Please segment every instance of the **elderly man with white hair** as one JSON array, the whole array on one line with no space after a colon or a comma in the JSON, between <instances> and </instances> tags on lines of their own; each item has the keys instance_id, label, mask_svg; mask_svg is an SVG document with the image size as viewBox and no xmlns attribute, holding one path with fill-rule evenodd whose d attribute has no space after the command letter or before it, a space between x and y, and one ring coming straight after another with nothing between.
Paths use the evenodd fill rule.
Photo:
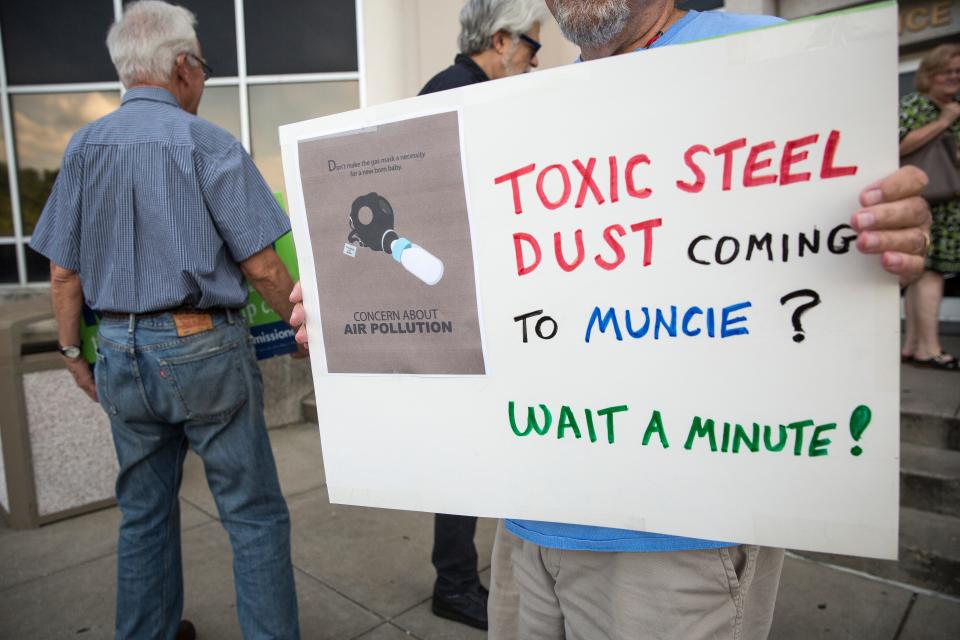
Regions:
<instances>
[{"instance_id":1,"label":"elderly man with white hair","mask_svg":"<svg viewBox=\"0 0 960 640\"><path fill-rule=\"evenodd\" d=\"M421 89L421 95L523 73L538 65L537 54L541 46L538 40L541 25L549 15L542 0L467 0L460 13L459 53L452 65L435 76ZM434 528L434 543L431 558L437 574L432 599L432 610L435 615L486 630L488 590L480 583L477 566L478 558L474 542L477 518L468 516L436 514Z\"/></svg>"},{"instance_id":2,"label":"elderly man with white hair","mask_svg":"<svg viewBox=\"0 0 960 640\"><path fill-rule=\"evenodd\" d=\"M51 260L51 290L63 359L79 386L108 413L120 468L115 492L122 515L118 540L116 638L191 639L196 634L190 622L182 621L183 597L178 492L187 448L201 456L222 523L231 538L238 618L245 638L298 639L298 611L290 553L290 526L264 421L262 382L245 322L239 312L247 301L246 278L281 315L291 311L286 295L293 283L271 245L290 225L248 154L230 134L195 115L211 70L202 56L190 11L164 2L146 0L128 5L121 20L111 27L106 45L126 91L119 109L77 131L66 149L60 173L31 240L31 247ZM95 381L79 350L82 302L101 313Z\"/></svg>"},{"instance_id":3,"label":"elderly man with white hair","mask_svg":"<svg viewBox=\"0 0 960 640\"><path fill-rule=\"evenodd\" d=\"M421 90L420 95L524 73L539 65L537 55L541 46L538 40L541 26L548 15L542 0L467 0L460 13L461 31L459 37L459 53L455 58L454 64L434 76Z\"/></svg>"}]
</instances>

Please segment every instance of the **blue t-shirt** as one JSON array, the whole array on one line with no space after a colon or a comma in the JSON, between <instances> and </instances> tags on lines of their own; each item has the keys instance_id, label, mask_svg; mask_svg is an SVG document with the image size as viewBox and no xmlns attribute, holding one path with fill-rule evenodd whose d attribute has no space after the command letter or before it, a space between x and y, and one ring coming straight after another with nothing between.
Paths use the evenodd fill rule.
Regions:
<instances>
[{"instance_id":1,"label":"blue t-shirt","mask_svg":"<svg viewBox=\"0 0 960 640\"><path fill-rule=\"evenodd\" d=\"M703 12L691 10L685 16L675 23L659 38L649 48L656 48L669 45L687 43L784 23L783 19L775 16L755 15L741 15L715 11Z\"/></svg>"},{"instance_id":2,"label":"blue t-shirt","mask_svg":"<svg viewBox=\"0 0 960 640\"><path fill-rule=\"evenodd\" d=\"M518 537L545 547L569 550L580 550L614 552L657 552L705 549L731 546L735 543L688 538L645 532L580 525L535 521L506 519L505 528ZM782 18L770 16L754 16L715 12L690 11L653 43L652 48L695 41L782 23Z\"/></svg>"}]
</instances>

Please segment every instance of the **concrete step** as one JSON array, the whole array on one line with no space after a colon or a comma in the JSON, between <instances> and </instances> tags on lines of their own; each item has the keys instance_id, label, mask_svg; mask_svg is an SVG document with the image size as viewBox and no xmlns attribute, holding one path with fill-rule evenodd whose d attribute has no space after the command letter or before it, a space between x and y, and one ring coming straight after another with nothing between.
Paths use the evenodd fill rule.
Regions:
<instances>
[{"instance_id":1,"label":"concrete step","mask_svg":"<svg viewBox=\"0 0 960 640\"><path fill-rule=\"evenodd\" d=\"M900 502L902 506L960 518L960 452L911 444L901 444Z\"/></svg>"},{"instance_id":2,"label":"concrete step","mask_svg":"<svg viewBox=\"0 0 960 640\"><path fill-rule=\"evenodd\" d=\"M960 517L960 452L953 446L945 448L941 445L955 443L956 436L951 434L960 433L960 425L954 425L947 419L942 419L938 422L932 421L930 416L905 417L902 430L904 440L901 450L901 504L907 507ZM318 418L316 399L313 393L302 401L302 415L305 422L317 423Z\"/></svg>"},{"instance_id":3,"label":"concrete step","mask_svg":"<svg viewBox=\"0 0 960 640\"><path fill-rule=\"evenodd\" d=\"M960 451L960 418L920 412L904 411L901 415L901 441L905 443L937 448ZM315 393L312 393L302 402L304 421L316 422L317 418Z\"/></svg>"},{"instance_id":4,"label":"concrete step","mask_svg":"<svg viewBox=\"0 0 960 640\"><path fill-rule=\"evenodd\" d=\"M303 421L306 422L318 423L318 417L315 393L312 393L304 399L301 404L302 409Z\"/></svg>"},{"instance_id":5,"label":"concrete step","mask_svg":"<svg viewBox=\"0 0 960 640\"><path fill-rule=\"evenodd\" d=\"M909 584L944 593L960 596L960 518L942 515L901 507L900 518L900 545L898 561L891 561L798 551L799 555L864 572L876 576Z\"/></svg>"},{"instance_id":6,"label":"concrete step","mask_svg":"<svg viewBox=\"0 0 960 640\"><path fill-rule=\"evenodd\" d=\"M960 451L960 418L950 416L904 410L901 414L901 441L905 443L956 451ZM960 384L960 376L957 376L958 384Z\"/></svg>"},{"instance_id":7,"label":"concrete step","mask_svg":"<svg viewBox=\"0 0 960 640\"><path fill-rule=\"evenodd\" d=\"M805 556L916 586L960 596L960 456L956 439L960 426L945 419L937 423L924 414L905 414L902 430L904 442L901 447L901 507L899 561L886 561L829 554L800 553ZM317 423L317 407L315 395L311 394L302 403L303 421Z\"/></svg>"},{"instance_id":8,"label":"concrete step","mask_svg":"<svg viewBox=\"0 0 960 640\"><path fill-rule=\"evenodd\" d=\"M907 443L956 451L960 449L960 373L920 368L903 363L900 368L901 403L901 441ZM960 354L960 324L949 325L941 323L940 337L942 348L951 353Z\"/></svg>"}]
</instances>

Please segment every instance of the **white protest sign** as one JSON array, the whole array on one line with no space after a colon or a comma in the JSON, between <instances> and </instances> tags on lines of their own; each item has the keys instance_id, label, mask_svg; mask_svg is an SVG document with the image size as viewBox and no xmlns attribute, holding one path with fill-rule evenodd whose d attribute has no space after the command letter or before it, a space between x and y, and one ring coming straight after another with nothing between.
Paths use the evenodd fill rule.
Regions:
<instances>
[{"instance_id":1,"label":"white protest sign","mask_svg":"<svg viewBox=\"0 0 960 640\"><path fill-rule=\"evenodd\" d=\"M598 525L710 539L894 558L897 544L899 435L898 288L876 259L857 253L848 223L864 187L897 167L896 8L891 5L545 71L285 126L279 132L303 288L330 501L358 505Z\"/></svg>"}]
</instances>

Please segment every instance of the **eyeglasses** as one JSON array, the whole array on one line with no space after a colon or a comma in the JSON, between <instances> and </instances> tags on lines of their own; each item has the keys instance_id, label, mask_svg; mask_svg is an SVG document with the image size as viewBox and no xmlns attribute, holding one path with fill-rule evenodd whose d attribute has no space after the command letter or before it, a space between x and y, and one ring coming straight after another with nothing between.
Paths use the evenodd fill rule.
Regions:
<instances>
[{"instance_id":1,"label":"eyeglasses","mask_svg":"<svg viewBox=\"0 0 960 640\"><path fill-rule=\"evenodd\" d=\"M201 66L203 70L204 81L209 80L213 76L214 72L212 68L203 58L195 54L190 52L186 52L186 55L192 58L198 62Z\"/></svg>"},{"instance_id":2,"label":"eyeglasses","mask_svg":"<svg viewBox=\"0 0 960 640\"><path fill-rule=\"evenodd\" d=\"M537 55L538 51L541 49L542 45L540 42L529 36L522 33L517 37L531 47L531 58Z\"/></svg>"}]
</instances>

